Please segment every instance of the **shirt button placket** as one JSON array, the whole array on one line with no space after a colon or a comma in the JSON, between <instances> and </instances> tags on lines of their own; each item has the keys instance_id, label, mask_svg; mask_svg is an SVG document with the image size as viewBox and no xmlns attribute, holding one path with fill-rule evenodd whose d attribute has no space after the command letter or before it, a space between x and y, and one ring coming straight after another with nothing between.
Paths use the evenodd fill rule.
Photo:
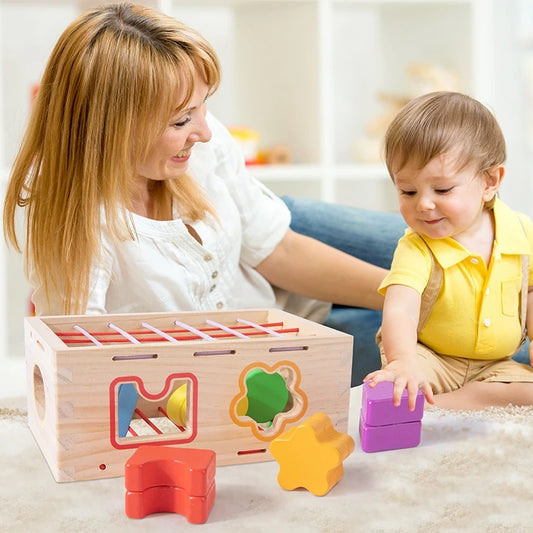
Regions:
<instances>
[{"instance_id":1,"label":"shirt button placket","mask_svg":"<svg viewBox=\"0 0 533 533\"><path fill-rule=\"evenodd\" d=\"M205 253L203 258L206 263L211 261L213 260L213 256L211 253L207 252L208 253ZM224 307L224 303L222 301L218 301L215 305L218 311ZM211 273L211 277L214 281L218 276L218 270L213 270ZM216 283L215 283L210 286L209 291L211 293L215 290L217 286Z\"/></svg>"}]
</instances>

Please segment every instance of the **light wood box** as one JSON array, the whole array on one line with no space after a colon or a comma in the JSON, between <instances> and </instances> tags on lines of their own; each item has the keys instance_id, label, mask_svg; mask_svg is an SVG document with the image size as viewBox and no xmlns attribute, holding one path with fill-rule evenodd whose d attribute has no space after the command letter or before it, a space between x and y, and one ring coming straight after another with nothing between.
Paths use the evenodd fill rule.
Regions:
<instances>
[{"instance_id":1,"label":"light wood box","mask_svg":"<svg viewBox=\"0 0 533 533\"><path fill-rule=\"evenodd\" d=\"M125 462L141 444L207 448L215 451L218 465L270 460L269 442L285 430L318 412L327 413L338 431L347 432L352 359L352 336L278 310L269 310L76 316L30 317L25 319L25 342L28 388L28 424L57 482L122 476ZM274 417L271 425L259 424L246 415L238 414L236 406L246 393L245 377L254 368L282 375L290 392L290 400L285 409ZM118 431L118 387L124 383L133 383L141 394L136 407L159 429L155 431L136 414L130 422L134 432L121 437ZM187 424L179 429L162 414L171 393L187 383ZM212 339L205 339L176 324L176 320L209 335ZM147 325L180 340L173 342L147 329ZM132 341L116 331L117 327L133 336ZM262 327L248 326L247 321ZM210 321L222 326L211 326Z\"/></svg>"}]
</instances>

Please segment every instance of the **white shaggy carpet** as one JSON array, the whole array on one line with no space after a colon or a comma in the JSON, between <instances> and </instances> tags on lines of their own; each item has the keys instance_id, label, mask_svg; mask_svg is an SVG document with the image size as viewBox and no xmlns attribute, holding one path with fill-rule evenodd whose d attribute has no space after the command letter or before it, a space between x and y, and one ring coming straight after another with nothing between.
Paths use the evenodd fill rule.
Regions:
<instances>
[{"instance_id":1,"label":"white shaggy carpet","mask_svg":"<svg viewBox=\"0 0 533 533\"><path fill-rule=\"evenodd\" d=\"M55 483L26 424L24 398L0 400L0 531L13 532L165 532L175 531L238 532L419 533L477 532L482 533L533 533L533 408L497 408L476 412L448 412L433 408L427 410L423 419L421 444L416 448L367 454L361 450L357 430L361 389L352 390L350 433L356 441L356 449L344 463L344 477L326 496L317 497L303 489L290 492L282 490L276 482L278 467L276 462L219 467L216 474L216 500L206 525L191 525L183 516L169 513L152 515L140 520L128 519L124 513L124 478L62 484Z\"/></svg>"}]
</instances>

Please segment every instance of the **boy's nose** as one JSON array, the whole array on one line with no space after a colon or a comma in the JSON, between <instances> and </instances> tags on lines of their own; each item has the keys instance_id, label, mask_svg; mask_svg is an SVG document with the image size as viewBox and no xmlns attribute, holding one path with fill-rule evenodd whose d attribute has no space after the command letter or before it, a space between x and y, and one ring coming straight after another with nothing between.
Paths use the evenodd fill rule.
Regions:
<instances>
[{"instance_id":1,"label":"boy's nose","mask_svg":"<svg viewBox=\"0 0 533 533\"><path fill-rule=\"evenodd\" d=\"M429 210L434 209L435 205L432 199L429 195L421 195L417 203L417 210L420 211L425 211Z\"/></svg>"}]
</instances>

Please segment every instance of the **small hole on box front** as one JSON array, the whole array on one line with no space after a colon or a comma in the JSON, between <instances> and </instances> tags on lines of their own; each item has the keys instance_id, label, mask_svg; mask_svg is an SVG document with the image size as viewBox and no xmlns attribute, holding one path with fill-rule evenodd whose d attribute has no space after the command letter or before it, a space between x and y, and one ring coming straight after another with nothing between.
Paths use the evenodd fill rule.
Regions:
<instances>
[{"instance_id":1,"label":"small hole on box front","mask_svg":"<svg viewBox=\"0 0 533 533\"><path fill-rule=\"evenodd\" d=\"M37 414L42 423L45 417L46 411L46 400L44 383L43 376L40 369L38 365L35 364L33 374L33 388L35 405Z\"/></svg>"},{"instance_id":2,"label":"small hole on box front","mask_svg":"<svg viewBox=\"0 0 533 533\"><path fill-rule=\"evenodd\" d=\"M99 469L103 471L106 470L106 464L100 464L99 467Z\"/></svg>"},{"instance_id":3,"label":"small hole on box front","mask_svg":"<svg viewBox=\"0 0 533 533\"><path fill-rule=\"evenodd\" d=\"M198 351L193 353L193 356L197 357L200 356L207 356L228 355L234 355L236 352L236 350L210 350L208 351Z\"/></svg>"},{"instance_id":4,"label":"small hole on box front","mask_svg":"<svg viewBox=\"0 0 533 533\"><path fill-rule=\"evenodd\" d=\"M260 449L242 450L237 452L237 455L242 456L240 455L244 455L259 454L266 453L266 448L262 448Z\"/></svg>"},{"instance_id":5,"label":"small hole on box front","mask_svg":"<svg viewBox=\"0 0 533 533\"><path fill-rule=\"evenodd\" d=\"M269 348L269 352L274 352L293 351L304 351L309 349L308 346L284 346L286 347L281 346L283 347L275 347Z\"/></svg>"},{"instance_id":6,"label":"small hole on box front","mask_svg":"<svg viewBox=\"0 0 533 533\"><path fill-rule=\"evenodd\" d=\"M136 354L134 355L113 356L112 359L114 361L125 361L138 360L155 359L159 358L157 354Z\"/></svg>"}]
</instances>

